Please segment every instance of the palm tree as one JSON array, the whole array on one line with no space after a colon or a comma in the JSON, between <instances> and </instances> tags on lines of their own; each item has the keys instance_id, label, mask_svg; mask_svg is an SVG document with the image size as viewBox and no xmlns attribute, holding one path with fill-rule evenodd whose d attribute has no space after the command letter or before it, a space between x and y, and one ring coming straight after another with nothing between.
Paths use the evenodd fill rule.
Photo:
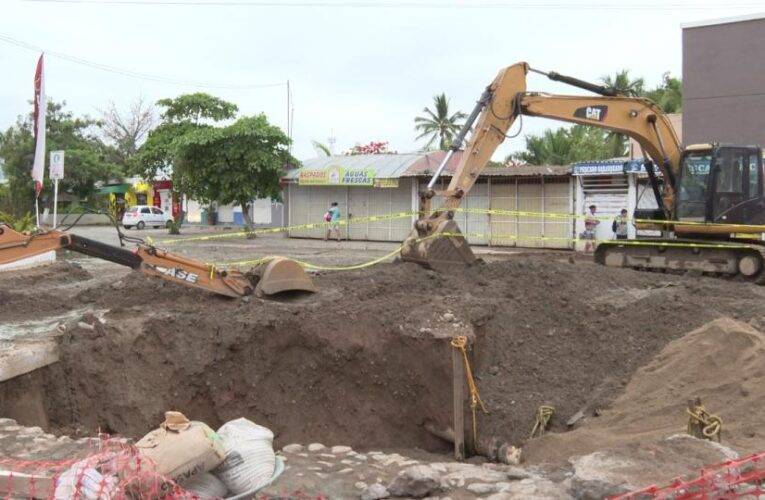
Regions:
<instances>
[{"instance_id":1,"label":"palm tree","mask_svg":"<svg viewBox=\"0 0 765 500\"><path fill-rule=\"evenodd\" d=\"M415 130L421 133L415 139L429 138L425 149L430 149L435 141L439 140L439 150L447 150L450 146L454 137L461 127L461 121L467 116L462 112L458 111L453 114L449 115L449 99L442 93L434 96L433 100L434 106L434 111L426 107L423 110L424 116L419 116L414 119L415 123Z\"/></svg>"},{"instance_id":2,"label":"palm tree","mask_svg":"<svg viewBox=\"0 0 765 500\"><path fill-rule=\"evenodd\" d=\"M623 94L636 96L643 95L645 82L643 78L631 79L629 74L629 70L624 69L615 73L613 76L608 75L601 77L601 81L607 88L618 91Z\"/></svg>"},{"instance_id":3,"label":"palm tree","mask_svg":"<svg viewBox=\"0 0 765 500\"><path fill-rule=\"evenodd\" d=\"M645 94L644 86L645 82L643 78L630 79L629 70L625 69L615 73L613 76L607 75L600 78L601 82L608 88L616 91L623 95L634 96L641 96ZM609 150L611 150L614 157L624 156L627 152L628 142L626 135L615 132L608 132L606 138Z\"/></svg>"}]
</instances>

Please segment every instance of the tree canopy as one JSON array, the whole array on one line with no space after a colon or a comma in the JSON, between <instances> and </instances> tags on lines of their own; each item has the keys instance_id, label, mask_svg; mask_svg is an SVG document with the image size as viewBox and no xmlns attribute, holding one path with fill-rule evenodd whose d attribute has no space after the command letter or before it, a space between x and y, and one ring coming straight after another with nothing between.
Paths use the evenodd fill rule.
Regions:
<instances>
[{"instance_id":1,"label":"tree canopy","mask_svg":"<svg viewBox=\"0 0 765 500\"><path fill-rule=\"evenodd\" d=\"M618 152L610 148L614 146L608 142L606 130L582 125L575 125L569 128L547 129L540 135L529 134L525 137L526 145L526 150L509 156L508 159L520 160L533 165L566 165L580 161L603 159L619 156Z\"/></svg>"},{"instance_id":2,"label":"tree canopy","mask_svg":"<svg viewBox=\"0 0 765 500\"><path fill-rule=\"evenodd\" d=\"M98 135L100 123L86 116L77 118L70 112L65 110L65 102L59 103L49 101L47 105L46 118L46 165L48 153L54 150L66 150L66 165L65 176L60 185L60 191L75 195L81 199L88 199L93 195L98 181L121 180L125 170L117 163L118 156L115 149L103 143ZM22 214L32 209L34 201L34 191L31 174L35 145L33 133L33 119L31 113L27 116L18 118L17 122L0 135L0 158L4 159L3 169L9 183L8 196L12 199L5 203L15 214ZM50 193L51 182L46 173L44 193Z\"/></svg>"},{"instance_id":3,"label":"tree canopy","mask_svg":"<svg viewBox=\"0 0 765 500\"><path fill-rule=\"evenodd\" d=\"M255 198L280 198L279 181L287 164L298 164L289 152L290 140L281 129L270 124L265 115L243 116L227 126L219 123L236 117L237 105L207 94L197 93L158 101L158 105L164 107L161 124L151 132L137 155L135 172L148 180L162 174L171 176L175 190L205 204L219 203L223 204L236 203L242 207L246 223L250 227L249 204Z\"/></svg>"}]
</instances>

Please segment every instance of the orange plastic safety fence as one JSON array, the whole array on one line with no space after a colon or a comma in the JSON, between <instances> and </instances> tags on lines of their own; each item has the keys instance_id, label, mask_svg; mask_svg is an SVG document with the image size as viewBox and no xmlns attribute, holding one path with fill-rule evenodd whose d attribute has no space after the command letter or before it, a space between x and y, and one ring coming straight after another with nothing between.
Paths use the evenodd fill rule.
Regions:
<instances>
[{"instance_id":1,"label":"orange plastic safety fence","mask_svg":"<svg viewBox=\"0 0 765 500\"><path fill-rule=\"evenodd\" d=\"M122 439L102 438L94 440L93 444L76 456L60 460L27 460L15 458L0 457L0 498L12 499L23 498L68 498L85 500L110 499L195 499L200 497L187 491L171 479L156 472L153 462L140 455L135 447L128 444Z\"/></svg>"},{"instance_id":2,"label":"orange plastic safety fence","mask_svg":"<svg viewBox=\"0 0 765 500\"><path fill-rule=\"evenodd\" d=\"M680 478L675 479L668 485L661 487L655 485L611 498L623 500L660 499L687 500L720 499L757 498L765 494L765 453L759 453L740 459L727 461L704 468L697 477L688 480Z\"/></svg>"}]
</instances>

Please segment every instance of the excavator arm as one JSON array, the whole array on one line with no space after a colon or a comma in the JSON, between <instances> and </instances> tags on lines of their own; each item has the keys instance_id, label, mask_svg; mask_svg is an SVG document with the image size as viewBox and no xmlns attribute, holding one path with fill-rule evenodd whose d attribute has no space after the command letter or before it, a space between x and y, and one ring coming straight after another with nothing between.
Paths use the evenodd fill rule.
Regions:
<instances>
[{"instance_id":1,"label":"excavator arm","mask_svg":"<svg viewBox=\"0 0 765 500\"><path fill-rule=\"evenodd\" d=\"M420 214L413 231L404 243L401 254L403 259L420 263L432 268L447 268L458 263L472 263L475 258L453 219L454 213L479 176L515 121L523 115L544 117L574 123L598 127L630 136L638 142L651 162L646 165L653 183L655 193L660 193L653 171L653 164L657 165L665 181L661 203L668 215L674 206L675 183L681 157L679 141L666 115L649 99L619 95L607 88L555 73L545 73L531 69L527 63L521 62L503 69L486 89L420 198ZM559 81L601 94L600 96L577 96L555 95L526 91L526 77L529 71L543 74L554 80ZM472 134L466 145L463 155L447 189L439 194L435 190L436 182L454 152L459 150L471 129ZM437 194L443 195L443 203L435 210L431 210L431 200Z\"/></svg>"},{"instance_id":2,"label":"excavator arm","mask_svg":"<svg viewBox=\"0 0 765 500\"><path fill-rule=\"evenodd\" d=\"M259 295L270 295L289 290L317 291L314 284L297 263L289 259L280 258L274 259L247 274L234 270L218 269L216 266L168 252L140 242L134 250L114 246L63 231L53 230L32 234L24 234L16 231L7 225L0 223L0 265L52 251L66 249L126 266L145 274L194 288L198 288L229 297L239 297L255 293Z\"/></svg>"}]
</instances>

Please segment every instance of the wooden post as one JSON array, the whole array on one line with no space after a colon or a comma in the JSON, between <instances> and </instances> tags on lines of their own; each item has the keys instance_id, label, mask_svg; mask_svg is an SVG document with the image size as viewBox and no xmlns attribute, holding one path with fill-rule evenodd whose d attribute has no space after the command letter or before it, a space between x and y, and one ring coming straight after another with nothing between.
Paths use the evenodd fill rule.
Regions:
<instances>
[{"instance_id":1,"label":"wooden post","mask_svg":"<svg viewBox=\"0 0 765 500\"><path fill-rule=\"evenodd\" d=\"M465 383L465 375L462 354L460 350L452 348L453 382L453 418L454 440L454 452L455 460L460 461L464 460L465 456L464 417Z\"/></svg>"}]
</instances>

